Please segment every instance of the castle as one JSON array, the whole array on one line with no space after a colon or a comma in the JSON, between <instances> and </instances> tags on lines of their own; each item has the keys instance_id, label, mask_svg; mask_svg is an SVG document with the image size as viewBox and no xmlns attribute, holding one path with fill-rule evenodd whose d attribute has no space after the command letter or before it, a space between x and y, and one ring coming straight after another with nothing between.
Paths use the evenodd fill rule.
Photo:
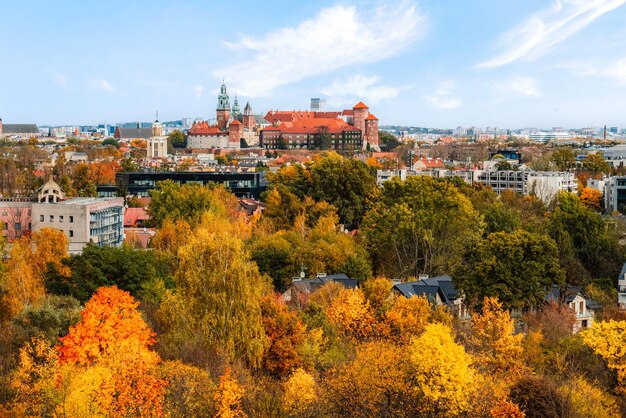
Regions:
<instances>
[{"instance_id":1,"label":"castle","mask_svg":"<svg viewBox=\"0 0 626 418\"><path fill-rule=\"evenodd\" d=\"M259 123L253 114L251 106L247 103L242 114L236 96L231 108L226 86L222 82L216 112L217 123L213 125L205 121L195 122L188 132L187 148L196 149L220 148L225 149L239 149L242 138L250 145L258 142L261 147L268 149L331 149L344 151L379 150L378 141L378 119L369 111L369 107L360 101L353 108L340 111L323 112L319 111L282 111L270 110Z\"/></svg>"},{"instance_id":2,"label":"castle","mask_svg":"<svg viewBox=\"0 0 626 418\"><path fill-rule=\"evenodd\" d=\"M369 107L360 101L351 109L333 112L299 111L269 111L264 118L272 124L261 130L260 144L263 148L270 149L330 149L346 151L359 151L365 149L378 150L378 118L369 112Z\"/></svg>"},{"instance_id":3,"label":"castle","mask_svg":"<svg viewBox=\"0 0 626 418\"><path fill-rule=\"evenodd\" d=\"M241 139L245 139L247 143L255 142L254 140L258 135L256 122L249 101L246 105L242 115L236 95L231 109L231 107L226 85L222 83L218 100L216 112L216 116L217 124L212 125L205 121L195 122L188 132L187 148L196 149L208 149L212 148L235 149L239 149L240 145Z\"/></svg>"}]
</instances>

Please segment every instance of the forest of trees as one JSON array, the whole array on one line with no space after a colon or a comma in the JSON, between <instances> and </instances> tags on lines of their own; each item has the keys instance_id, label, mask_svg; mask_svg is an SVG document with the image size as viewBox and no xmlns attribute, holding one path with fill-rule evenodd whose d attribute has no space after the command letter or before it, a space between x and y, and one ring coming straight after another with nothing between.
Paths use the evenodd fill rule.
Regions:
<instances>
[{"instance_id":1,"label":"forest of trees","mask_svg":"<svg viewBox=\"0 0 626 418\"><path fill-rule=\"evenodd\" d=\"M250 217L240 210L236 197L221 186L158 184L148 209L157 230L148 251L129 247L111 248L88 245L80 256L66 254L67 239L60 231L45 229L0 246L0 416L15 417L318 417L360 416L369 417L618 417L626 413L626 319L616 306L616 280L625 258L622 223L599 215L592 199L564 192L548 205L533 197L494 193L491 189L459 181L416 177L376 186L374 169L364 163L331 153L303 165L286 166L268 176L271 184L264 196L265 212ZM392 292L392 280L414 280L419 274L449 274L471 309L471 319L464 320L425 297L406 298ZM567 306L544 302L547 288L574 284L601 305L591 328L572 335L573 313ZM313 277L317 272L342 273L359 280L359 288L349 289L331 282L289 305L279 297L302 271Z\"/></svg>"}]
</instances>

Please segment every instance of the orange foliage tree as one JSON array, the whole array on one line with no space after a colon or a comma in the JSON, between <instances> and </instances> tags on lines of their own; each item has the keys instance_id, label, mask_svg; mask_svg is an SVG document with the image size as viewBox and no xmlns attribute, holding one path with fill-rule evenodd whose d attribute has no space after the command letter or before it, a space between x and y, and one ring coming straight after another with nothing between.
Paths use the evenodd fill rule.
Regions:
<instances>
[{"instance_id":1,"label":"orange foliage tree","mask_svg":"<svg viewBox=\"0 0 626 418\"><path fill-rule=\"evenodd\" d=\"M217 411L214 418L243 418L247 416L241 408L241 399L244 394L244 388L231 376L231 372L229 368L227 368L222 376L220 376L220 383L214 397Z\"/></svg>"},{"instance_id":2,"label":"orange foliage tree","mask_svg":"<svg viewBox=\"0 0 626 418\"><path fill-rule=\"evenodd\" d=\"M587 187L585 187L582 191L580 195L580 199L583 204L589 208L596 211L601 211L603 206L602 201L602 193L598 190Z\"/></svg>"}]
</instances>

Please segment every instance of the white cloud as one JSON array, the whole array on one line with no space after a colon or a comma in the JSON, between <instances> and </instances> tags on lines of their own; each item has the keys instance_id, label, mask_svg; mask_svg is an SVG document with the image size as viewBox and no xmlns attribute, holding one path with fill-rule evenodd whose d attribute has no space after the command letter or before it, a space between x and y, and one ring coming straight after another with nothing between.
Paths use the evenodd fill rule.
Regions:
<instances>
[{"instance_id":1,"label":"white cloud","mask_svg":"<svg viewBox=\"0 0 626 418\"><path fill-rule=\"evenodd\" d=\"M603 72L605 76L613 79L622 85L626 85L626 57L622 58L613 64L608 66Z\"/></svg>"},{"instance_id":2,"label":"white cloud","mask_svg":"<svg viewBox=\"0 0 626 418\"><path fill-rule=\"evenodd\" d=\"M531 98L538 98L543 96L536 80L530 77L515 77L502 82L496 82L492 84L493 89L499 94L503 94L521 96Z\"/></svg>"},{"instance_id":3,"label":"white cloud","mask_svg":"<svg viewBox=\"0 0 626 418\"><path fill-rule=\"evenodd\" d=\"M193 88L197 98L201 98L203 94L204 88L204 86L202 85L194 85Z\"/></svg>"},{"instance_id":4,"label":"white cloud","mask_svg":"<svg viewBox=\"0 0 626 418\"><path fill-rule=\"evenodd\" d=\"M396 97L400 93L401 89L397 87L379 85L380 77L376 76L355 75L341 80L336 80L330 85L320 90L321 93L329 97L330 102L337 105L353 104L357 101L362 100L374 105L385 99Z\"/></svg>"},{"instance_id":5,"label":"white cloud","mask_svg":"<svg viewBox=\"0 0 626 418\"><path fill-rule=\"evenodd\" d=\"M118 91L117 87L108 81L104 79L91 79L88 83L92 90L101 91L110 93L114 93Z\"/></svg>"},{"instance_id":6,"label":"white cloud","mask_svg":"<svg viewBox=\"0 0 626 418\"><path fill-rule=\"evenodd\" d=\"M601 16L625 4L626 0L556 0L552 7L538 12L527 18L522 24L503 35L499 43L505 51L493 58L477 65L477 68L486 68L499 67L521 59L532 60L544 54L552 47L562 42L582 29Z\"/></svg>"},{"instance_id":7,"label":"white cloud","mask_svg":"<svg viewBox=\"0 0 626 418\"><path fill-rule=\"evenodd\" d=\"M626 85L626 57L623 57L612 63L605 63L600 64L593 62L574 62L564 63L560 66L574 74L580 76L602 77L610 79L614 81L619 85Z\"/></svg>"},{"instance_id":8,"label":"white cloud","mask_svg":"<svg viewBox=\"0 0 626 418\"><path fill-rule=\"evenodd\" d=\"M458 96L454 96L457 89L456 83L453 81L445 81L440 84L437 90L431 95L425 95L424 97L432 103L436 108L441 109L448 110L457 108L462 105L462 100Z\"/></svg>"},{"instance_id":9,"label":"white cloud","mask_svg":"<svg viewBox=\"0 0 626 418\"><path fill-rule=\"evenodd\" d=\"M354 6L339 5L320 10L314 17L301 23L295 27L287 27L276 30L258 38L243 36L238 43L226 43L232 49L244 49L252 52L252 57L240 63L212 72L215 77L227 79L229 84L242 95L253 97L267 96L277 87L353 65L377 62L398 54L422 34L425 22L424 17L418 13L415 6L405 1L371 10L361 10Z\"/></svg>"}]
</instances>

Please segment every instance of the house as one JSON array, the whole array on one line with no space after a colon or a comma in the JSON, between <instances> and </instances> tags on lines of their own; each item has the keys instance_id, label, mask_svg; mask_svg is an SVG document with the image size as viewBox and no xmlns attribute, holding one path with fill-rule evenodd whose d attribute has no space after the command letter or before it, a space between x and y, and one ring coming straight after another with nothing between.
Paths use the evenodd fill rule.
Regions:
<instances>
[{"instance_id":1,"label":"house","mask_svg":"<svg viewBox=\"0 0 626 418\"><path fill-rule=\"evenodd\" d=\"M585 297L582 292L580 287L569 286L567 285L563 290L554 284L546 294L545 298L546 302L555 302L561 304L567 304L570 309L575 313L575 322L573 326L572 332L576 333L582 329L590 328L593 323L595 311L600 308L599 304L593 300Z\"/></svg>"},{"instance_id":2,"label":"house","mask_svg":"<svg viewBox=\"0 0 626 418\"><path fill-rule=\"evenodd\" d=\"M146 221L147 221L151 218L146 211L146 209L142 207L138 208L129 208L131 207L125 209L124 214L124 228L135 227L143 227Z\"/></svg>"},{"instance_id":3,"label":"house","mask_svg":"<svg viewBox=\"0 0 626 418\"><path fill-rule=\"evenodd\" d=\"M618 278L618 305L620 309L626 309L626 262L623 266Z\"/></svg>"},{"instance_id":4,"label":"house","mask_svg":"<svg viewBox=\"0 0 626 418\"><path fill-rule=\"evenodd\" d=\"M433 304L439 306L446 306L461 319L465 319L469 318L469 314L463 302L463 297L456 289L450 276L446 275L438 276L430 278L423 274L418 281L398 283L393 286L392 291L401 296L409 298L415 296L425 296Z\"/></svg>"},{"instance_id":5,"label":"house","mask_svg":"<svg viewBox=\"0 0 626 418\"><path fill-rule=\"evenodd\" d=\"M287 303L292 302L299 304L306 300L307 296L328 283L333 282L339 283L348 289L355 289L359 283L358 279L349 278L346 274L341 273L328 275L324 273L318 273L315 278L308 279L294 278L291 287L284 292L280 297Z\"/></svg>"}]
</instances>

